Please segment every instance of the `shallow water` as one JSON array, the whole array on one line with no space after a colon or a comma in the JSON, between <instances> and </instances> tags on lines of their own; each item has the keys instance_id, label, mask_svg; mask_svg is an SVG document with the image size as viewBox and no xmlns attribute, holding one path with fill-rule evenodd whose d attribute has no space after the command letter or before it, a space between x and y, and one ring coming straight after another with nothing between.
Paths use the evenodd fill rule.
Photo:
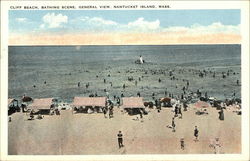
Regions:
<instances>
[{"instance_id":1,"label":"shallow water","mask_svg":"<svg viewBox=\"0 0 250 161\"><path fill-rule=\"evenodd\" d=\"M156 97L163 97L165 92L172 93L176 96L182 93L182 88L186 83L183 79L190 81L189 91L195 91L198 89L203 92L208 92L208 95L217 97L221 99L230 98L235 90L237 97L241 97L241 87L236 85L236 80L240 81L241 75L241 45L180 45L146 46L136 46L38 46L29 46L17 47L13 46L9 47L9 98L20 98L24 93L29 96L36 98L51 97L57 97L69 102L76 96L87 96L92 93L96 92L100 95L106 95L105 88L110 96L117 95L118 97L122 93L126 96L136 96L138 91L147 100L152 100L151 96L154 91ZM205 70L216 72L216 76L214 79L211 73L201 79L193 70ZM138 55L142 55L146 63L142 65L136 64L133 62L140 57ZM169 71L174 69L174 74L178 80L170 80ZM231 69L229 76L223 80L220 72L226 72ZM130 81L126 80L130 76L136 80ZM87 90L85 86L88 82L90 85ZM123 84L127 85L125 89L121 88ZM80 81L80 88L76 85ZM179 69L185 71L179 73ZM106 78L106 84L102 81ZM158 81L159 77L161 80L160 84ZM137 79L137 86L134 84ZM160 72L165 70L165 74ZM110 83L112 81L112 88Z\"/></svg>"}]
</instances>

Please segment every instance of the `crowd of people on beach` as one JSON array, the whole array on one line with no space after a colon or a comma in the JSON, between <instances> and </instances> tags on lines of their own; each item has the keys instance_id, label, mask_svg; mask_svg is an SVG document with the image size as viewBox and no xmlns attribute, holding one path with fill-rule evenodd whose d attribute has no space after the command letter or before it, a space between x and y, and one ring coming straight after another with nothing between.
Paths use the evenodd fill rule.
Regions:
<instances>
[{"instance_id":1,"label":"crowd of people on beach","mask_svg":"<svg viewBox=\"0 0 250 161\"><path fill-rule=\"evenodd\" d=\"M131 82L134 82L134 86L137 87L144 79L144 75L150 75L156 79L158 83L162 83L163 79L167 77L175 84L175 88L181 92L175 93L171 92L166 89L163 95L159 96L159 93L152 92L150 97L152 101L144 102L144 105L150 108L154 107L160 114L162 107L172 107L173 116L171 121L171 125L167 125L167 127L172 129L172 132L176 132L176 119L182 119L184 115L183 111L187 111L190 104L198 100L202 101L207 102L219 110L218 115L218 119L222 121L224 120L224 111L227 106L233 105L237 105L241 110L241 100L237 98L235 89L232 94L232 98L224 100L217 100L213 97L208 95L208 92L204 90L198 89L196 91L192 91L189 86L193 86L192 80L178 78L176 73L181 74L187 72L191 73L194 77L202 78L209 77L213 78L220 77L223 79L227 79L230 75L234 75L239 74L232 70L228 70L220 73L210 70L206 69L201 70L197 69L169 69L165 70L161 69L157 70L147 70L142 68L137 70L145 73L141 75L139 75L137 79L132 76L128 76L125 82L126 83L122 83L121 92L118 94L111 96L106 88L103 91L107 100L106 106L101 108L104 118L108 118L110 119L114 117L114 108L116 105L118 109L122 103L120 99L126 96L125 92L128 87L126 81ZM121 131L117 134L118 140L118 147L120 148L124 147L123 142L123 135ZM214 143L210 145L215 149L215 153L219 153L219 147L221 146L219 142L219 138L216 138ZM194 141L198 143L199 131L197 125L194 128ZM103 84L109 83L112 91L113 82L103 76ZM185 139L181 137L180 142L180 146L183 151L185 148ZM96 92L89 94L89 97L96 97L103 96L103 94L99 94ZM53 114L60 115L60 110L57 108L50 113ZM137 64L146 64L141 55ZM144 93L140 91L134 94L138 97L143 97ZM30 119L33 120L34 118L34 113L33 109L30 113ZM91 85L89 81L84 85L87 90ZM234 81L236 86L240 86L240 82L238 79ZM77 87L82 88L81 82L77 82ZM140 112L140 119L143 120L143 112ZM37 118L41 120L44 116L43 117L40 113ZM170 99L166 101L163 101L165 97ZM159 73L165 77L163 78L158 75ZM111 78L111 73L106 76ZM48 81L44 81L44 85L48 83ZM202 114L206 114L206 111L202 111ZM176 83L177 81L181 81L181 84ZM96 79L100 77L99 75L96 75ZM32 86L35 88L38 86L34 85ZM8 121L11 122L11 116ZM128 70L127 73L132 72Z\"/></svg>"}]
</instances>

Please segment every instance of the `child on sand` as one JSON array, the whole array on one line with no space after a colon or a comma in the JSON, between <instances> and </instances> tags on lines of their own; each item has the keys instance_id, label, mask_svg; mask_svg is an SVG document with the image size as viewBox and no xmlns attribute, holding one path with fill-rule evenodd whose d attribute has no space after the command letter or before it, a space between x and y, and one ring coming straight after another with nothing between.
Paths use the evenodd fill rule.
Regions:
<instances>
[{"instance_id":1,"label":"child on sand","mask_svg":"<svg viewBox=\"0 0 250 161\"><path fill-rule=\"evenodd\" d=\"M103 109L104 118L106 118L106 115L107 111L105 107Z\"/></svg>"},{"instance_id":2,"label":"child on sand","mask_svg":"<svg viewBox=\"0 0 250 161\"><path fill-rule=\"evenodd\" d=\"M122 136L123 136L120 130L118 134L117 133L118 140L118 144L119 148L123 147L124 145L123 144L123 140Z\"/></svg>"},{"instance_id":3,"label":"child on sand","mask_svg":"<svg viewBox=\"0 0 250 161\"><path fill-rule=\"evenodd\" d=\"M175 127L174 116L172 119L172 132L175 132Z\"/></svg>"},{"instance_id":4,"label":"child on sand","mask_svg":"<svg viewBox=\"0 0 250 161\"><path fill-rule=\"evenodd\" d=\"M180 141L181 148L183 151L185 146L184 142L184 138L181 138Z\"/></svg>"},{"instance_id":5,"label":"child on sand","mask_svg":"<svg viewBox=\"0 0 250 161\"><path fill-rule=\"evenodd\" d=\"M178 109L178 113L180 114L179 118L182 119L182 116L181 105Z\"/></svg>"},{"instance_id":6,"label":"child on sand","mask_svg":"<svg viewBox=\"0 0 250 161\"><path fill-rule=\"evenodd\" d=\"M214 147L215 152L213 153L218 154L220 153L221 143L219 142L219 138L215 138L215 142Z\"/></svg>"},{"instance_id":7,"label":"child on sand","mask_svg":"<svg viewBox=\"0 0 250 161\"><path fill-rule=\"evenodd\" d=\"M194 142L198 141L198 134L199 132L196 125L195 128L194 133L195 139L194 141L196 141Z\"/></svg>"},{"instance_id":8,"label":"child on sand","mask_svg":"<svg viewBox=\"0 0 250 161\"><path fill-rule=\"evenodd\" d=\"M223 122L224 118L224 113L222 108L218 113L219 113L219 120L222 120Z\"/></svg>"}]
</instances>

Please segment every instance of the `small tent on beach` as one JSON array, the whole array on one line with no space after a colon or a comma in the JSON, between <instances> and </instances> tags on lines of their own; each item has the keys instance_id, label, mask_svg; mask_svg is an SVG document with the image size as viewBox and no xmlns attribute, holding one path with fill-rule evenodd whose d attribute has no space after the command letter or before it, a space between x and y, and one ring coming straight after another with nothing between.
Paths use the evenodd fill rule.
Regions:
<instances>
[{"instance_id":1,"label":"small tent on beach","mask_svg":"<svg viewBox=\"0 0 250 161\"><path fill-rule=\"evenodd\" d=\"M143 98L141 97L123 97L122 99L123 103L121 107L127 111L128 113L128 114L132 115L134 114L145 113L145 107L143 102Z\"/></svg>"},{"instance_id":2,"label":"small tent on beach","mask_svg":"<svg viewBox=\"0 0 250 161\"><path fill-rule=\"evenodd\" d=\"M27 107L29 108L36 111L41 111L39 112L43 111L45 111L49 112L47 111L51 112L50 111L54 106L53 98L42 98L38 99L34 99L33 102Z\"/></svg>"},{"instance_id":3,"label":"small tent on beach","mask_svg":"<svg viewBox=\"0 0 250 161\"><path fill-rule=\"evenodd\" d=\"M79 112L81 111L85 113L93 113L94 111L98 112L102 112L101 109L102 107L106 107L106 97L74 97L73 103L72 104L74 108L74 110L78 111Z\"/></svg>"},{"instance_id":4,"label":"small tent on beach","mask_svg":"<svg viewBox=\"0 0 250 161\"><path fill-rule=\"evenodd\" d=\"M196 101L198 102L194 103L194 107L198 109L196 112L197 115L208 114L207 109L205 109L210 107L212 106L208 103L203 101Z\"/></svg>"},{"instance_id":5,"label":"small tent on beach","mask_svg":"<svg viewBox=\"0 0 250 161\"><path fill-rule=\"evenodd\" d=\"M194 105L195 108L207 108L212 106L208 103L203 101L197 101Z\"/></svg>"},{"instance_id":6,"label":"small tent on beach","mask_svg":"<svg viewBox=\"0 0 250 161\"><path fill-rule=\"evenodd\" d=\"M18 100L11 98L9 99L8 100L8 115L9 115L13 113L21 111L20 110L20 109L18 105Z\"/></svg>"}]
</instances>

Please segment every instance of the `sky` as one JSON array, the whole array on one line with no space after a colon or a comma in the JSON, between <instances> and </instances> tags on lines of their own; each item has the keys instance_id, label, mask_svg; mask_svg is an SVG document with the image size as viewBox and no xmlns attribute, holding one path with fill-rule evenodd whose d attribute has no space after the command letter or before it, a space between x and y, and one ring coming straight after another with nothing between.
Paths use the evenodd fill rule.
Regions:
<instances>
[{"instance_id":1,"label":"sky","mask_svg":"<svg viewBox=\"0 0 250 161\"><path fill-rule=\"evenodd\" d=\"M176 44L239 44L241 40L240 31L240 10L97 10L33 10L26 11L24 10L11 10L9 13L9 44L12 45L153 45Z\"/></svg>"}]
</instances>

